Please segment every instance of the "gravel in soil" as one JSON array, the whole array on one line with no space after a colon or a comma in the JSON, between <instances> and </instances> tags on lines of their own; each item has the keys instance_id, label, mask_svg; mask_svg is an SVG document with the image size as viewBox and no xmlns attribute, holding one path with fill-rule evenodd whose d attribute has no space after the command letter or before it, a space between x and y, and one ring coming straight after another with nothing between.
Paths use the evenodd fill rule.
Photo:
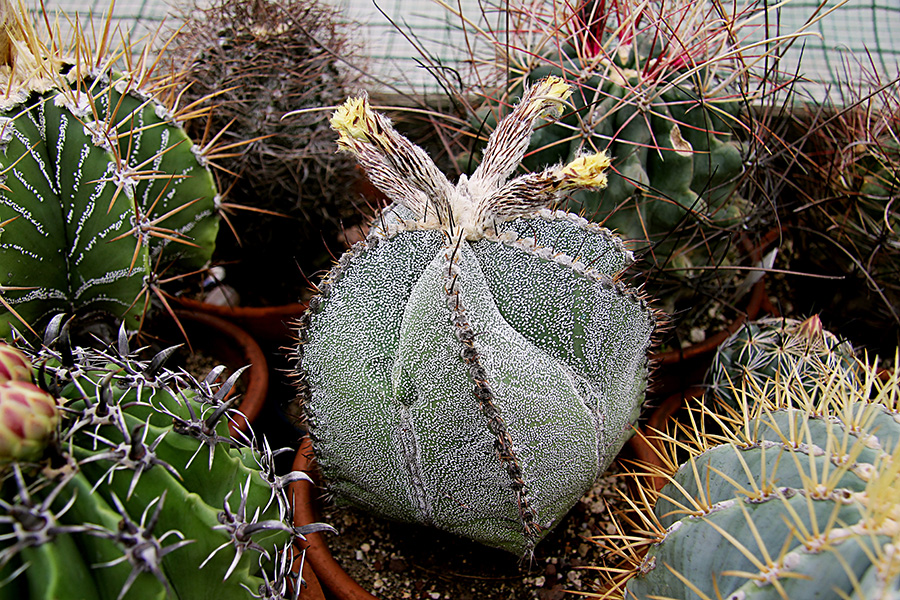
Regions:
<instances>
[{"instance_id":1,"label":"gravel in soil","mask_svg":"<svg viewBox=\"0 0 900 600\"><path fill-rule=\"evenodd\" d=\"M567 516L535 549L534 557L529 560L433 529L388 521L352 508L327 506L321 510L321 520L335 526L340 534L328 536L327 541L333 555L347 573L376 597L391 600L471 600L489 598L493 600L559 600L572 597L571 592L591 592L603 581L602 574L588 567L601 565L605 559L602 549L590 541L591 537L615 533L611 515L622 501L616 490L625 491L624 479L615 476L615 468L597 480L594 487L573 508Z\"/></svg>"}]
</instances>

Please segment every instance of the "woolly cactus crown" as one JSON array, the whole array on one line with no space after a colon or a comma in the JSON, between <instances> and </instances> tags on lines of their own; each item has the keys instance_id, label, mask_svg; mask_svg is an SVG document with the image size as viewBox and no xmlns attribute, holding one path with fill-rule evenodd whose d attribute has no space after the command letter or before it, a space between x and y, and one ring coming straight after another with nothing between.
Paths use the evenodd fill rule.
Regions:
<instances>
[{"instance_id":1,"label":"woolly cactus crown","mask_svg":"<svg viewBox=\"0 0 900 600\"><path fill-rule=\"evenodd\" d=\"M349 100L333 116L332 125L339 134L338 147L356 155L374 183L393 201L414 213L418 228L443 230L452 238L461 237L470 241L483 238L487 231L495 232L493 222L510 220L551 204L564 190L605 187L607 179L605 172L611 162L604 152L577 157L567 165L553 167L507 181L524 156L534 124L542 115L561 114L563 106L572 93L570 86L559 77L549 77L529 88L512 114L497 129L484 152L484 160L469 179L464 174L454 187L438 169L424 151L396 132L386 118L371 111L365 97Z\"/></svg>"}]
</instances>

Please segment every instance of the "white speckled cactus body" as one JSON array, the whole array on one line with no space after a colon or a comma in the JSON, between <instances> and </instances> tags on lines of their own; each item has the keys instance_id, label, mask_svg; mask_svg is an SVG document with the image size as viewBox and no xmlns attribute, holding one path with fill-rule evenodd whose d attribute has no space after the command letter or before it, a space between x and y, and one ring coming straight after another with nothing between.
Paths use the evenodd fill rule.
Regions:
<instances>
[{"instance_id":1,"label":"white speckled cactus body","mask_svg":"<svg viewBox=\"0 0 900 600\"><path fill-rule=\"evenodd\" d=\"M565 103L570 88L557 78L549 78L526 90L519 105L490 138L479 169L453 187L423 152L394 130L388 119L371 111L365 99L349 100L333 117L341 148L355 153L372 180L393 202L376 221L367 238L348 251L324 279L300 326L301 401L320 467L338 501L350 503L394 519L430 525L522 555L527 554L589 488L625 442L642 404L647 373L647 351L657 318L640 294L619 279L632 257L617 236L575 215L548 209L564 190L605 186L606 154L581 156L568 164L507 180L521 159L536 121Z\"/></svg>"}]
</instances>

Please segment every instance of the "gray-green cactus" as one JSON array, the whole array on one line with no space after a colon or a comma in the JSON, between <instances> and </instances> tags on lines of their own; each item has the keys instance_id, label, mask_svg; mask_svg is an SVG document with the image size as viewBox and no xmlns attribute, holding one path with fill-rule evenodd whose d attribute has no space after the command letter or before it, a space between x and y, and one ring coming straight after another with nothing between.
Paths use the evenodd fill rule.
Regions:
<instances>
[{"instance_id":1,"label":"gray-green cactus","mask_svg":"<svg viewBox=\"0 0 900 600\"><path fill-rule=\"evenodd\" d=\"M30 445L29 456L4 456L0 466L0 598L66 599L209 598L287 598L299 583L290 568L303 551L293 544L306 533L331 528L318 524L296 528L291 525L292 508L285 487L292 481L309 478L304 473L276 474L272 450L264 439L255 439L251 431L229 435L229 424L237 413L232 406L237 395L228 396L241 371L219 384L220 366L201 381L185 372L168 370L163 364L173 349L168 349L149 360L141 360L130 350L128 336L122 328L117 345L105 350L71 346L58 318L52 320L42 346L34 348L19 340L18 350L31 358L37 381L48 390L33 389L59 404L60 423L51 436L34 428L0 427L0 448ZM8 399L5 385L0 385L0 408Z\"/></svg>"},{"instance_id":2,"label":"gray-green cactus","mask_svg":"<svg viewBox=\"0 0 900 600\"><path fill-rule=\"evenodd\" d=\"M3 174L0 196L0 294L0 337L8 336L10 324L35 324L60 311L78 314L100 311L127 318L130 328L136 328L163 271L168 276L203 267L210 259L218 229L217 190L202 149L189 140L180 124L194 109L179 110L166 84L152 73L155 65L145 52L116 63L109 33L93 49L78 35L70 48L61 48L57 38L45 47L29 22L4 1L4 11L11 18L0 31L0 37L15 48L13 61L0 72L3 88L0 100L0 168Z\"/></svg>"},{"instance_id":3,"label":"gray-green cactus","mask_svg":"<svg viewBox=\"0 0 900 600\"><path fill-rule=\"evenodd\" d=\"M818 315L802 320L770 317L745 324L719 346L706 376L706 383L709 387L708 397L723 401L735 408L739 407L744 398L754 398L763 393L775 393L774 382L786 386L798 386L811 392L822 375L839 368L851 381L856 375L857 365L852 345L824 329Z\"/></svg>"},{"instance_id":4,"label":"gray-green cactus","mask_svg":"<svg viewBox=\"0 0 900 600\"><path fill-rule=\"evenodd\" d=\"M320 285L300 328L301 399L319 466L337 499L398 520L432 525L518 554L527 554L586 491L623 445L641 408L647 376L647 351L657 318L639 293L620 279L632 257L618 237L578 216L545 208L564 190L605 185L606 155L577 156L571 163L506 181L523 156L536 120L562 106L571 91L560 79L551 77L526 90L522 101L491 137L480 168L453 187L421 149L397 133L386 118L371 111L365 98L348 101L332 118L342 148L355 153L371 179L394 203L377 218L367 239L346 252Z\"/></svg>"},{"instance_id":5,"label":"gray-green cactus","mask_svg":"<svg viewBox=\"0 0 900 600\"><path fill-rule=\"evenodd\" d=\"M882 380L875 365L859 364L860 377L847 379L840 364L817 374L813 390L769 381L776 394L756 394L753 407L730 417L718 417L708 408L701 408L694 423L705 422L707 427L689 432L693 440L669 438L671 448L691 449L689 456L660 492L655 508L643 520L654 533L638 545L647 553L636 559L623 587L627 598L659 598L696 599L717 598L750 599L823 598L884 599L900 597L900 565L895 551L900 540L897 499L900 495L900 404L900 381L897 371ZM713 436L711 421L717 420L724 433Z\"/></svg>"}]
</instances>

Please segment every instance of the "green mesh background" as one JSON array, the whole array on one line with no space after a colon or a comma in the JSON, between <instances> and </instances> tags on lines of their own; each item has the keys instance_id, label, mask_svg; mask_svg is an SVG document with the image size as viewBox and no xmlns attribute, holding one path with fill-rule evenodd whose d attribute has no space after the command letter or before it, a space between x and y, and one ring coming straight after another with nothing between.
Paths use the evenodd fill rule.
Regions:
<instances>
[{"instance_id":1,"label":"green mesh background","mask_svg":"<svg viewBox=\"0 0 900 600\"><path fill-rule=\"evenodd\" d=\"M856 81L862 69L879 73L883 81L896 78L900 72L900 0L850 0L846 4L808 30L820 37L808 36L797 42L788 52L783 63L783 70L796 72L809 80L803 88L812 98L820 98L840 81ZM409 92L437 91L433 80L412 44L392 23L413 34L435 63L450 69L464 69L466 40L460 35L457 21L438 2L401 0L329 0L334 5L342 9L348 20L362 23L361 34L369 57L371 70L383 81ZM134 39L155 28L167 14L173 14L177 0L117 0L114 11L115 22L124 28L132 28ZM815 0L793 0L779 11L781 31L793 31L803 26L819 5ZM105 14L109 5L108 0L46 0L47 7L83 17ZM483 6L500 4L497 0L484 3L474 0L448 0L451 6L461 5L465 13L477 19L481 16ZM838 0L828 0L826 9L838 5Z\"/></svg>"},{"instance_id":2,"label":"green mesh background","mask_svg":"<svg viewBox=\"0 0 900 600\"><path fill-rule=\"evenodd\" d=\"M172 10L172 5L164 0L116 0L113 12L113 23L123 31L130 31L133 39L137 39L156 29ZM110 0L45 0L44 4L51 15L63 13L71 18L78 16L80 23L86 23L88 18L93 16L98 18L108 14L110 5ZM67 30L68 24L60 17L60 26L62 30ZM41 3L33 1L34 7L39 7Z\"/></svg>"},{"instance_id":3,"label":"green mesh background","mask_svg":"<svg viewBox=\"0 0 900 600\"><path fill-rule=\"evenodd\" d=\"M900 0L851 0L808 30L819 35L805 37L791 48L786 55L786 67L811 81L804 87L816 98L830 91L840 92L839 85L848 81L858 82L867 75L877 74L883 84L900 76ZM816 9L819 3L812 0L794 0L781 11L785 31L801 27ZM839 3L834 0L829 0L827 7L833 7Z\"/></svg>"}]
</instances>

